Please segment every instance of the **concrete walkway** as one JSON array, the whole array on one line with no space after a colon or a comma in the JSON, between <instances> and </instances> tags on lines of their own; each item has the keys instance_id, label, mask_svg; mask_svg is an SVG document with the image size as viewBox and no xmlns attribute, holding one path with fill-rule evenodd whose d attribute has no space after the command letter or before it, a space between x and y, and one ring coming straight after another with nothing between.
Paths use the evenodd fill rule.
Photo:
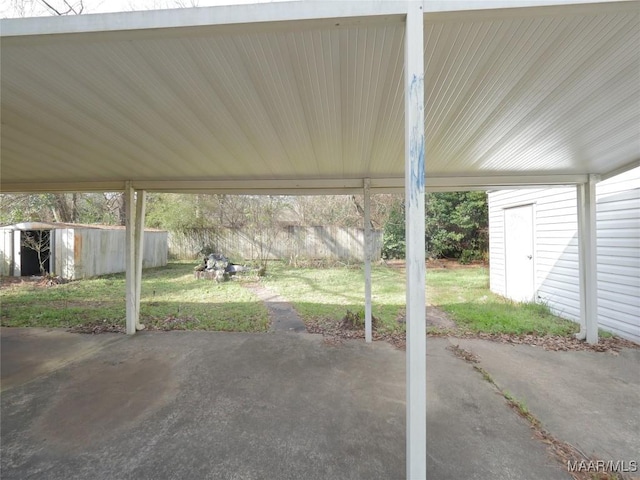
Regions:
<instances>
[{"instance_id":1,"label":"concrete walkway","mask_svg":"<svg viewBox=\"0 0 640 480\"><path fill-rule=\"evenodd\" d=\"M327 345L316 335L239 334L204 332L143 332L133 337L113 335L86 336L53 331L2 328L2 478L93 479L362 479L401 480L405 478L405 353L381 341L370 345L355 340L338 346ZM548 453L546 446L534 438L527 423L516 414L472 366L451 354L447 338L428 338L427 457L430 479L570 479L565 467ZM583 372L614 368L614 374L601 385L610 392L607 399L562 376L551 378L544 370L564 354L540 351L540 355L531 355L524 371L540 384L566 384L558 396L574 387L582 402L558 402L552 396L545 409L535 412L544 424L557 425L556 435L570 431L580 409L598 410L621 439L640 440L633 418L638 408L627 396L639 391L640 385L628 370L640 367L637 351L626 351L617 357L585 352L570 378L579 379ZM508 365L524 355L520 348L502 349L503 345L469 341L465 346L478 351L485 368L535 407L538 401L508 384ZM627 460L624 443L609 436L599 436L601 458ZM595 431L575 427L579 445L589 449L586 439ZM49 359L46 368L20 368L21 361L36 366L39 357ZM21 370L21 378L6 387L4 374ZM489 360L492 349L503 350L506 358ZM70 362L54 362L56 356L76 359ZM607 416L613 405L619 405L620 412ZM625 411L629 421L618 424L618 420ZM83 349L86 341L94 345L90 353Z\"/></svg>"},{"instance_id":2,"label":"concrete walkway","mask_svg":"<svg viewBox=\"0 0 640 480\"><path fill-rule=\"evenodd\" d=\"M258 297L264 304L268 310L271 321L270 332L293 332L298 333L307 331L305 323L291 304L286 299L259 283L246 283L242 285L248 289Z\"/></svg>"}]
</instances>

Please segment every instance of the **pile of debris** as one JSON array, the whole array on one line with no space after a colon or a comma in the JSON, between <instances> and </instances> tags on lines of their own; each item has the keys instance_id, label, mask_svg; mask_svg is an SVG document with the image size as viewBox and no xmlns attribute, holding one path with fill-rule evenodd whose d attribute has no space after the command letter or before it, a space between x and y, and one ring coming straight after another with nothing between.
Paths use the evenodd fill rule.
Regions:
<instances>
[{"instance_id":1,"label":"pile of debris","mask_svg":"<svg viewBox=\"0 0 640 480\"><path fill-rule=\"evenodd\" d=\"M246 266L233 263L229 261L229 259L222 254L218 253L213 253L204 257L201 263L194 268L194 274L196 279L201 279L205 278L212 279L219 283L230 279L230 278L238 273L249 271L251 268Z\"/></svg>"},{"instance_id":2,"label":"pile of debris","mask_svg":"<svg viewBox=\"0 0 640 480\"><path fill-rule=\"evenodd\" d=\"M51 274L47 274L43 276L32 276L31 278L36 281L37 285L43 287L50 287L55 285L59 285L63 284L68 283L68 280L58 275Z\"/></svg>"}]
</instances>

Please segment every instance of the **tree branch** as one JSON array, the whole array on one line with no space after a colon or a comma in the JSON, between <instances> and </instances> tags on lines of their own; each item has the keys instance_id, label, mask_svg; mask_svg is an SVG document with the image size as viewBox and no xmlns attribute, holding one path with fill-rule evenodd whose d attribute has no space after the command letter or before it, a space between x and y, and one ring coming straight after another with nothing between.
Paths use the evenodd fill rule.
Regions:
<instances>
[{"instance_id":1,"label":"tree branch","mask_svg":"<svg viewBox=\"0 0 640 480\"><path fill-rule=\"evenodd\" d=\"M43 4L51 11L57 15L62 16L71 13L78 15L83 12L84 8L83 0L79 0L79 9L70 4L67 0L63 0L63 2L68 8L66 11L62 12L53 6L46 0L38 0Z\"/></svg>"}]
</instances>

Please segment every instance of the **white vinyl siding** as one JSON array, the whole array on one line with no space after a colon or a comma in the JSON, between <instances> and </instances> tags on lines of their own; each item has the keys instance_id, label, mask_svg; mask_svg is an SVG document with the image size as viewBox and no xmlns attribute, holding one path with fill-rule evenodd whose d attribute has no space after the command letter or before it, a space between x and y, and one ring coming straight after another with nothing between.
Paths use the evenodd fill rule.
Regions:
<instances>
[{"instance_id":1,"label":"white vinyl siding","mask_svg":"<svg viewBox=\"0 0 640 480\"><path fill-rule=\"evenodd\" d=\"M598 261L598 313L600 325L617 334L640 342L640 167L630 172L620 175L598 185L597 231Z\"/></svg>"},{"instance_id":2,"label":"white vinyl siding","mask_svg":"<svg viewBox=\"0 0 640 480\"><path fill-rule=\"evenodd\" d=\"M509 190L489 192L490 264L490 281L492 291L505 296L504 209L519 205L534 204L534 228L535 236L534 257L536 300L548 304L554 313L574 321L579 321L579 285L576 187L562 187L558 188ZM600 327L640 343L640 237L640 167L597 184L597 223L598 319Z\"/></svg>"},{"instance_id":3,"label":"white vinyl siding","mask_svg":"<svg viewBox=\"0 0 640 480\"><path fill-rule=\"evenodd\" d=\"M506 289L504 283L505 265L504 244L504 223L496 221L503 215L504 209L519 205L534 204L534 227L535 243L534 247L535 293L536 300L548 304L555 312L575 321L579 320L579 289L576 281L578 265L576 203L576 188L563 188L543 189L508 190L490 193L490 265L491 287L494 292L505 295Z\"/></svg>"}]
</instances>

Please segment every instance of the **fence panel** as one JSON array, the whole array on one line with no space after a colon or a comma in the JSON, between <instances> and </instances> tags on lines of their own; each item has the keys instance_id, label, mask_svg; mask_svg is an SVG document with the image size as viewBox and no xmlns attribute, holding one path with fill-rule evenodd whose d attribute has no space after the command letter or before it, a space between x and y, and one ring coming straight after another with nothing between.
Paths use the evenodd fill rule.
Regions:
<instances>
[{"instance_id":1,"label":"fence panel","mask_svg":"<svg viewBox=\"0 0 640 480\"><path fill-rule=\"evenodd\" d=\"M245 231L233 229L195 229L182 233L170 232L168 237L169 247L169 255L174 258L185 259L198 259L206 249L225 254L227 257L237 260L253 260L261 258L275 260L320 259L356 262L363 260L364 250L364 230L360 228L345 228L333 226L306 227L292 226L280 229L276 232L266 232L256 235L251 235ZM372 261L381 259L382 239L382 231L376 229L372 234Z\"/></svg>"}]
</instances>

